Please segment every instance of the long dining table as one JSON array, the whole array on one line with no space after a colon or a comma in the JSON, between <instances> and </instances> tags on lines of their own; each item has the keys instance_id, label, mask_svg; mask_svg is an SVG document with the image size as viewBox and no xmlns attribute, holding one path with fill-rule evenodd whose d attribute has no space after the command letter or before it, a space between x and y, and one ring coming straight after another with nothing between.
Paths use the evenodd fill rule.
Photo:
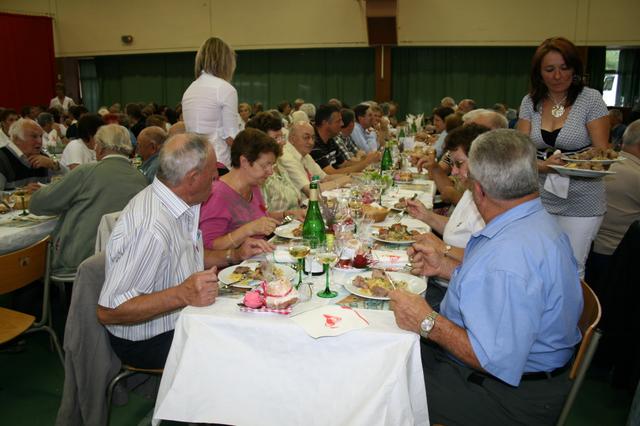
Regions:
<instances>
[{"instance_id":1,"label":"long dining table","mask_svg":"<svg viewBox=\"0 0 640 426\"><path fill-rule=\"evenodd\" d=\"M16 210L0 215L0 255L8 253L25 248L37 242L52 232L56 225L58 218L53 216L36 216L32 214L21 216L22 210Z\"/></svg>"},{"instance_id":2,"label":"long dining table","mask_svg":"<svg viewBox=\"0 0 640 426\"><path fill-rule=\"evenodd\" d=\"M356 298L344 287L353 277L352 273L333 268L330 286L339 293L335 299L322 299L315 294L325 286L325 276L308 276L305 280L313 285L313 297L299 306L309 305L308 310L335 303L353 307L368 323L367 327L336 336L313 338L293 318L297 310L290 314L246 312L238 306L244 293L228 288L224 289L214 304L207 307L187 307L181 313L177 322L172 346L165 366L153 415L153 424L158 425L161 420L242 425L428 425L429 419L418 335L398 328L386 302ZM433 196L433 181L425 185L404 188ZM387 222L395 223L392 216Z\"/></svg>"}]
</instances>

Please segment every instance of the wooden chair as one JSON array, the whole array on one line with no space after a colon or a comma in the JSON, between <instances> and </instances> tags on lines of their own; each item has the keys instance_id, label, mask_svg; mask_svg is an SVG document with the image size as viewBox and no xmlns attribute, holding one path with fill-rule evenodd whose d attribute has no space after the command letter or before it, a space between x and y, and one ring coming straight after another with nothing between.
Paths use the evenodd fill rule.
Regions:
<instances>
[{"instance_id":1,"label":"wooden chair","mask_svg":"<svg viewBox=\"0 0 640 426\"><path fill-rule=\"evenodd\" d=\"M64 356L57 337L51 326L51 318L49 294L49 288L50 284L49 277L50 257L48 256L49 236L29 247L0 256L0 269L2 276L0 283L0 295L9 293L21 288L41 278L44 280L44 288L41 319L37 322L34 316L10 309L0 308L0 344L7 342L21 335L37 331L45 331L50 334L51 340L57 352L61 362L64 367Z\"/></svg>"},{"instance_id":2,"label":"wooden chair","mask_svg":"<svg viewBox=\"0 0 640 426\"><path fill-rule=\"evenodd\" d=\"M569 377L573 382L570 390L556 425L560 426L564 425L581 386L596 350L597 346L602 334L596 327L600 320L602 311L600 303L596 295L583 279L581 285L583 293L584 307L578 325L582 333L582 340L575 359L572 366Z\"/></svg>"}]
</instances>

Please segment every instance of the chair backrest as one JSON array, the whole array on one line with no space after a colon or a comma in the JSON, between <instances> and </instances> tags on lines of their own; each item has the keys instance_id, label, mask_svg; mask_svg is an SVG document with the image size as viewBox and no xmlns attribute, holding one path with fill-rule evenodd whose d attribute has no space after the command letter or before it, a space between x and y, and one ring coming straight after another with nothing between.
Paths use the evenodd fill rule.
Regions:
<instances>
[{"instance_id":1,"label":"chair backrest","mask_svg":"<svg viewBox=\"0 0 640 426\"><path fill-rule=\"evenodd\" d=\"M569 376L571 380L575 379L579 368L584 358L586 351L595 329L599 322L602 314L600 303L596 295L583 279L581 284L583 295L583 310L580 318L578 324L582 334L582 340L579 348Z\"/></svg>"},{"instance_id":2,"label":"chair backrest","mask_svg":"<svg viewBox=\"0 0 640 426\"><path fill-rule=\"evenodd\" d=\"M0 256L0 269L1 273L0 282L0 294L6 294L25 286L47 274L47 256L48 250L49 238L48 236L29 247L6 254Z\"/></svg>"}]
</instances>

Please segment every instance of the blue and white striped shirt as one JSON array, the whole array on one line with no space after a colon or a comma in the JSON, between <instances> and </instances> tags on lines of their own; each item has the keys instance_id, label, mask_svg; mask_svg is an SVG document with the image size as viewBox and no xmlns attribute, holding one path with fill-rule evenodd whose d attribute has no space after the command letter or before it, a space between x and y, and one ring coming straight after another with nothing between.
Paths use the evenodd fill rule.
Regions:
<instances>
[{"instance_id":1,"label":"blue and white striped shirt","mask_svg":"<svg viewBox=\"0 0 640 426\"><path fill-rule=\"evenodd\" d=\"M194 273L204 269L203 245L198 225L200 205L189 206L160 181L156 178L150 185L134 197L124 209L108 242L106 253L106 278L99 300L99 305L109 308L114 308L137 296L161 291L178 285ZM142 323L130 325L108 325L107 329L117 337L134 341L146 340L160 334L174 329L179 311L172 311Z\"/></svg>"}]
</instances>

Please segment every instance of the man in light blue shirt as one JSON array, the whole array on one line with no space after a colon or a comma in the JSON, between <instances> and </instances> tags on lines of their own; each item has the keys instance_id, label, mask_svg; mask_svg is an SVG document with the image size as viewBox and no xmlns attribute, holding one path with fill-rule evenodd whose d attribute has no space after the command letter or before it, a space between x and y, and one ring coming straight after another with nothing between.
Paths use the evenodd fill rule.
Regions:
<instances>
[{"instance_id":1,"label":"man in light blue shirt","mask_svg":"<svg viewBox=\"0 0 640 426\"><path fill-rule=\"evenodd\" d=\"M538 194L535 148L528 137L513 130L497 130L478 136L468 154L474 201L487 226L473 235L466 247L462 264L456 268L446 255L427 245L417 244L409 250L415 273L451 278L439 315L419 296L399 291L391 292L391 305L400 328L418 332L432 342L423 344L423 364L431 422L449 424L551 424L555 422L570 386L568 372L574 348L581 338L577 324L583 304L576 262L568 239L551 215L544 210Z\"/></svg>"},{"instance_id":2,"label":"man in light blue shirt","mask_svg":"<svg viewBox=\"0 0 640 426\"><path fill-rule=\"evenodd\" d=\"M354 108L355 118L355 125L351 137L358 148L366 153L375 152L378 148L376 131L371 130L367 130L371 127L373 114L368 104L360 104Z\"/></svg>"}]
</instances>

